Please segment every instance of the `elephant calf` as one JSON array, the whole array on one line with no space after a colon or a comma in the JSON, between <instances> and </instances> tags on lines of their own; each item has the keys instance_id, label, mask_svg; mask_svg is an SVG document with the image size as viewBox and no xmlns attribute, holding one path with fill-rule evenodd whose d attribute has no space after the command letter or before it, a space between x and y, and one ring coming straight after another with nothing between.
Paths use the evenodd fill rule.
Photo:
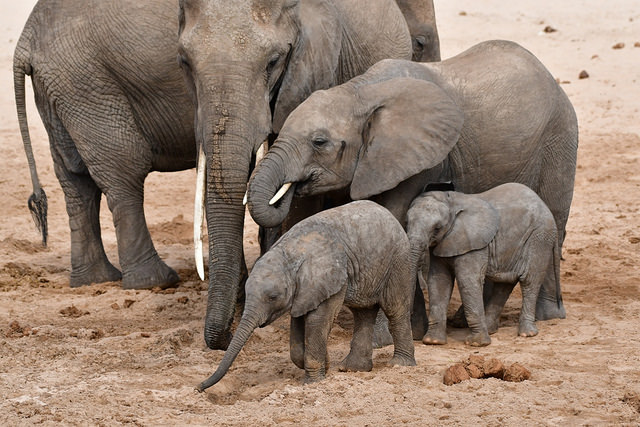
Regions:
<instances>
[{"instance_id":1,"label":"elephant calf","mask_svg":"<svg viewBox=\"0 0 640 427\"><path fill-rule=\"evenodd\" d=\"M333 322L343 303L353 311L354 329L350 352L340 365L340 371L370 371L372 367L372 338L374 322L379 308L387 315L395 349L390 364L410 366L415 365L410 319L413 290L409 240L402 227L390 212L371 201L358 201L319 213L296 224L254 265L245 287L246 299L244 312L231 342L216 372L198 387L200 392L218 382L225 374L254 329L267 325L289 311L291 315L290 348L292 362L305 370L305 382L323 380L327 367L327 340Z\"/></svg>"},{"instance_id":2,"label":"elephant calf","mask_svg":"<svg viewBox=\"0 0 640 427\"><path fill-rule=\"evenodd\" d=\"M407 230L417 271L421 271L427 282L429 297L429 328L423 339L424 344L446 344L446 312L456 277L466 317L472 332L465 341L466 345L481 346L491 344L489 334L497 331L499 315L505 300L493 298L489 301L486 310L483 304L483 285L485 277L498 283L516 284L520 282L522 289L522 303L518 332L519 336L535 336L538 332L535 323L536 301L547 270L552 268L555 273L555 284L559 290L559 255L556 224L549 208L532 190L522 184L507 183L482 193L470 195L457 192L427 192L414 200L408 212Z\"/></svg>"}]
</instances>

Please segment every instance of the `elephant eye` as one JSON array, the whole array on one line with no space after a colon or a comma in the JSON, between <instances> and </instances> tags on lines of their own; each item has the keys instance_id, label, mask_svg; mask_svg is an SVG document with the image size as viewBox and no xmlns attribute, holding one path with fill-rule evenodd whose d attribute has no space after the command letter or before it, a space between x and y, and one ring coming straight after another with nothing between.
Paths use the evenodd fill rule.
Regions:
<instances>
[{"instance_id":1,"label":"elephant eye","mask_svg":"<svg viewBox=\"0 0 640 427\"><path fill-rule=\"evenodd\" d=\"M271 76L272 73L278 62L280 58L280 54L274 54L276 55L272 56L267 65L267 66L266 70L268 75Z\"/></svg>"},{"instance_id":2,"label":"elephant eye","mask_svg":"<svg viewBox=\"0 0 640 427\"><path fill-rule=\"evenodd\" d=\"M314 137L312 141L313 146L317 148L321 148L327 144L328 143L328 139L324 137Z\"/></svg>"}]
</instances>

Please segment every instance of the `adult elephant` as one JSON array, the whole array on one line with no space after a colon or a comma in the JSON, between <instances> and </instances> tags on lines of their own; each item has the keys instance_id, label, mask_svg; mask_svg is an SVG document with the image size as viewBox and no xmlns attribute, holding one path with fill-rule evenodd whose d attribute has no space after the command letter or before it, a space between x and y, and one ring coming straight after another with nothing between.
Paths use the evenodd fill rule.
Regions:
<instances>
[{"instance_id":1,"label":"adult elephant","mask_svg":"<svg viewBox=\"0 0 640 427\"><path fill-rule=\"evenodd\" d=\"M239 0L232 2L208 0L181 0L179 24L179 58L196 107L195 120L196 138L199 149L203 152L198 165L197 200L205 202L209 242L209 293L205 329L205 339L209 348L225 349L230 339L230 328L242 273L242 238L245 210L242 202L254 154L267 137L278 132L288 114L315 90L332 87L362 73L381 58L411 58L411 41L405 20L396 3L391 0L368 1L365 9L360 0ZM201 217L202 205L196 203L195 218ZM197 220L193 227L200 228Z\"/></svg>"},{"instance_id":2,"label":"adult elephant","mask_svg":"<svg viewBox=\"0 0 640 427\"><path fill-rule=\"evenodd\" d=\"M41 0L34 7L15 49L13 68L18 119L31 172L34 190L29 203L46 240L46 197L37 176L28 129L25 105L25 75L31 76L37 108L48 134L55 172L65 196L71 239L71 272L70 283L72 287L122 279L123 288L146 288L171 286L179 280L178 275L160 259L153 245L145 220L143 208L144 180L149 172L184 170L195 166L196 154L193 121L194 110L180 69L177 64L177 0ZM105 194L115 224L121 273L107 258L102 244L99 216L101 195Z\"/></svg>"},{"instance_id":3,"label":"adult elephant","mask_svg":"<svg viewBox=\"0 0 640 427\"><path fill-rule=\"evenodd\" d=\"M316 92L291 113L273 146L256 169L249 183L248 206L254 220L262 226L271 227L283 221L293 196L306 196L347 188L352 199L370 198L389 208L404 225L410 202L431 182L453 181L459 191L470 193L482 192L505 182L521 182L536 191L549 207L557 223L559 244L561 248L573 193L578 139L577 119L571 103L553 77L531 53L513 42L491 41L479 44L454 57L439 63L419 63L397 60L384 60L369 69L366 73L332 89ZM566 316L560 293L551 270L538 299L537 318L541 320ZM511 288L498 290L505 299ZM414 338L421 338L421 332L414 331Z\"/></svg>"}]
</instances>

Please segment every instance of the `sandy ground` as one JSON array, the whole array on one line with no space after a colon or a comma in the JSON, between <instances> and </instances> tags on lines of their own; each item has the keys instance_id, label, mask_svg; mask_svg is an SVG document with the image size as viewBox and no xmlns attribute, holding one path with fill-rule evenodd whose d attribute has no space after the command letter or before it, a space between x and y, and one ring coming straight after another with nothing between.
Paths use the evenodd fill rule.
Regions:
<instances>
[{"instance_id":1,"label":"sandy ground","mask_svg":"<svg viewBox=\"0 0 640 427\"><path fill-rule=\"evenodd\" d=\"M147 181L146 214L159 254L183 276L179 288L163 292L122 290L116 283L69 289L69 234L62 192L55 178L46 136L32 102L28 110L40 176L49 196L50 246L42 250L25 203L32 189L15 116L11 63L14 45L34 1L0 2L0 148L3 163L0 184L0 425L65 424L94 425L138 424L249 425L390 425L394 424L491 425L638 425L640 419L640 296L638 287L640 183L640 46L640 11L637 0L566 0L560 1L436 0L443 57L451 56L479 41L498 38L516 40L536 54L562 83L577 111L581 132L576 188L562 265L562 276L567 319L539 322L540 335L527 339L516 337L519 296L513 294L501 319L501 327L490 346L477 350L463 345L464 330L451 330L447 346L429 347L416 342L417 368L389 368L384 364L391 357L391 347L375 351L372 373L340 373L332 369L324 382L302 386L302 373L288 358L288 318L257 331L220 384L201 395L193 387L213 371L223 352L206 350L202 336L207 286L195 278L191 242L194 171L151 175ZM495 357L506 363L518 362L531 370L531 379L518 384L494 379L472 380L448 387L441 382L446 368L472 354ZM332 333L329 354L337 362L348 352L349 331L336 324ZM103 205L103 235L109 258L118 260L110 213ZM257 256L255 225L247 219L245 245L250 266ZM591 77L578 79L582 69ZM547 25L558 31L544 33Z\"/></svg>"}]
</instances>

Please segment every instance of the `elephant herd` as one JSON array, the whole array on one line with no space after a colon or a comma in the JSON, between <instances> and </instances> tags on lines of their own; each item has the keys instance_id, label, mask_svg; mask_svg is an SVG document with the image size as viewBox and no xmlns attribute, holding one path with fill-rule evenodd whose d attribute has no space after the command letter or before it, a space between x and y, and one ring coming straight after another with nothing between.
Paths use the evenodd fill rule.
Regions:
<instances>
[{"instance_id":1,"label":"elephant herd","mask_svg":"<svg viewBox=\"0 0 640 427\"><path fill-rule=\"evenodd\" d=\"M64 193L71 232L71 287L121 279L123 288L140 289L174 286L180 278L156 253L143 213L144 180L151 171L176 171L197 167L194 227L197 266L202 271L200 231L206 217L208 236L209 287L204 336L209 349L229 349L218 371L201 389L219 381L252 330L287 312L291 313L291 358L310 380L322 378L326 370L324 333L343 303L353 310L356 329L344 370L370 370L372 341L385 343L384 332L395 344L393 363L414 365L412 337L428 343L445 343L446 308L455 276L459 282L466 320L471 328L470 344L488 345L500 311L518 281L524 289L519 335L536 334L534 321L565 317L558 277L558 265L573 193L578 141L577 119L570 101L545 67L529 51L510 41L487 41L442 62L432 0L370 0L365 9L358 0L40 0L32 11L16 47L13 66L18 119L34 187L28 206L47 244L46 196L37 176L25 109L25 75L31 76L36 105L48 134L55 172ZM263 253L244 286L247 297L241 323L232 341L231 327L235 306L248 275L242 250L245 204L260 227ZM99 210L104 193L116 228L120 270L107 259L100 233ZM323 287L304 302L295 280ZM431 183L450 182L457 192L424 192ZM429 293L429 321L417 276L425 277ZM387 315L389 330L372 327L379 308ZM277 308L270 312L255 310L253 295ZM322 209L366 198L374 202L355 202L320 213ZM260 163L257 153L266 141L269 148Z\"/></svg>"}]
</instances>

